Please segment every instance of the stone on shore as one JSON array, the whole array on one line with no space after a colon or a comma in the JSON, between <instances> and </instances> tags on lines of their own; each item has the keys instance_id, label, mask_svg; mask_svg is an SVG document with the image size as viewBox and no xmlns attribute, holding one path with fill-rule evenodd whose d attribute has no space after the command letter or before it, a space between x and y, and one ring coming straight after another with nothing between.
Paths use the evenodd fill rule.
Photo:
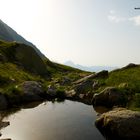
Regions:
<instances>
[{"instance_id":1,"label":"stone on shore","mask_svg":"<svg viewBox=\"0 0 140 140\"><path fill-rule=\"evenodd\" d=\"M102 133L104 136L110 140L140 140L140 112L136 111L126 110L128 109L122 108L117 108L113 110L103 114L97 119L95 123L97 127Z\"/></svg>"}]
</instances>

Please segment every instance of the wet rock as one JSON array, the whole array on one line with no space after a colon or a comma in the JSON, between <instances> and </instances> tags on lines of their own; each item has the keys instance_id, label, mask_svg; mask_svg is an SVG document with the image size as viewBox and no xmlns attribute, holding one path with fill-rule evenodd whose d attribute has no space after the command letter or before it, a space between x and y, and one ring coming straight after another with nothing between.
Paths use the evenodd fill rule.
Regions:
<instances>
[{"instance_id":1,"label":"wet rock","mask_svg":"<svg viewBox=\"0 0 140 140\"><path fill-rule=\"evenodd\" d=\"M24 101L36 101L41 100L44 92L42 87L41 84L35 81L26 81L21 85L23 94L22 99Z\"/></svg>"},{"instance_id":2,"label":"wet rock","mask_svg":"<svg viewBox=\"0 0 140 140\"><path fill-rule=\"evenodd\" d=\"M122 93L119 89L112 87L108 87L106 88L102 91L102 92L98 94L94 94L93 98L93 102L92 100L94 106L103 106L110 107L118 105L125 105L126 100L125 97L124 93Z\"/></svg>"},{"instance_id":3,"label":"wet rock","mask_svg":"<svg viewBox=\"0 0 140 140\"><path fill-rule=\"evenodd\" d=\"M95 123L97 127L106 138L110 140L139 140L140 138L140 112L139 112L128 110L124 108L117 108L113 110L103 114L97 119Z\"/></svg>"}]
</instances>

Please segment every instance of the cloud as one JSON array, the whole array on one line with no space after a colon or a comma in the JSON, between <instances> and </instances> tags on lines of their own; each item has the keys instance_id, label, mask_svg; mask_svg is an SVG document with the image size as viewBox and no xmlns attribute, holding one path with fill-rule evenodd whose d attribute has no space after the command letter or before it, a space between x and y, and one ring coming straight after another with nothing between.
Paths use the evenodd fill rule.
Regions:
<instances>
[{"instance_id":1,"label":"cloud","mask_svg":"<svg viewBox=\"0 0 140 140\"><path fill-rule=\"evenodd\" d=\"M140 26L140 15L136 16L129 18L129 21L133 21L136 26Z\"/></svg>"},{"instance_id":2,"label":"cloud","mask_svg":"<svg viewBox=\"0 0 140 140\"><path fill-rule=\"evenodd\" d=\"M112 22L118 23L123 22L127 20L126 18L113 15L108 15L108 20Z\"/></svg>"},{"instance_id":3,"label":"cloud","mask_svg":"<svg viewBox=\"0 0 140 140\"><path fill-rule=\"evenodd\" d=\"M115 14L117 12L114 10L110 10L109 14L110 13L111 14Z\"/></svg>"},{"instance_id":4,"label":"cloud","mask_svg":"<svg viewBox=\"0 0 140 140\"><path fill-rule=\"evenodd\" d=\"M123 22L127 20L125 17L117 16L116 14L118 13L114 10L111 10L109 11L108 20L112 22L117 23Z\"/></svg>"},{"instance_id":5,"label":"cloud","mask_svg":"<svg viewBox=\"0 0 140 140\"><path fill-rule=\"evenodd\" d=\"M135 26L140 26L140 15L135 16L131 17L128 17L118 16L116 11L112 10L110 10L109 13L108 17L107 15L108 20L114 23L118 23L127 22L133 22Z\"/></svg>"}]
</instances>

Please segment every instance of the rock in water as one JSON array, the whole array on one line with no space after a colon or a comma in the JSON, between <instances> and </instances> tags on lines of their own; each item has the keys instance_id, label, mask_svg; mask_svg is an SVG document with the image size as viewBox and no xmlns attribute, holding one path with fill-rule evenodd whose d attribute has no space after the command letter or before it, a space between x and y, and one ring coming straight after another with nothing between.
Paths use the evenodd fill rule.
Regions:
<instances>
[{"instance_id":1,"label":"rock in water","mask_svg":"<svg viewBox=\"0 0 140 140\"><path fill-rule=\"evenodd\" d=\"M136 111L126 110L128 109L122 108L117 108L109 112L103 114L97 119L95 123L97 127L107 139L112 140L140 140L140 112Z\"/></svg>"}]
</instances>

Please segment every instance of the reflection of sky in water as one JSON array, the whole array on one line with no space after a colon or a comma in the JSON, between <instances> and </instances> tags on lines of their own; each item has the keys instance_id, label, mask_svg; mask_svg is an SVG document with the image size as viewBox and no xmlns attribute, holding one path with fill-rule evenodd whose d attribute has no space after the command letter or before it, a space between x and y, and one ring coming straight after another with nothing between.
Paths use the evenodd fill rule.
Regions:
<instances>
[{"instance_id":1,"label":"reflection of sky in water","mask_svg":"<svg viewBox=\"0 0 140 140\"><path fill-rule=\"evenodd\" d=\"M47 140L99 140L104 140L104 139L94 125L95 117L96 119L96 114L94 111L92 106L89 106L81 103L69 101L64 101L66 102L56 103L48 102L45 104L43 103L36 107L37 108L24 109L12 115L5 119L6 121L10 121L10 126L7 127L2 130L2 138L12 138L12 140L42 140L40 139Z\"/></svg>"}]
</instances>

